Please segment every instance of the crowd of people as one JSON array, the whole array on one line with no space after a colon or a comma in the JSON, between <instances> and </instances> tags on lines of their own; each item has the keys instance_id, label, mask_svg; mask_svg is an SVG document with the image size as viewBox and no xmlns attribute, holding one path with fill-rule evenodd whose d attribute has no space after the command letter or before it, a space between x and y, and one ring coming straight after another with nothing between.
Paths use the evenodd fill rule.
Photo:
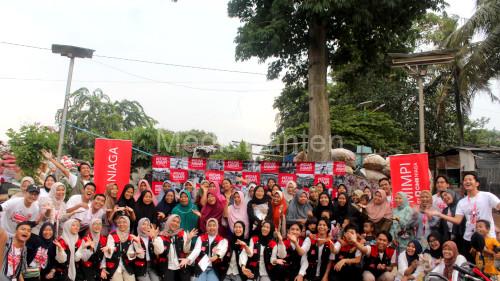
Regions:
<instances>
[{"instance_id":1,"label":"crowd of people","mask_svg":"<svg viewBox=\"0 0 500 281\"><path fill-rule=\"evenodd\" d=\"M100 280L125 281L254 280L324 281L329 280L398 281L421 280L428 272L438 272L451 281L458 281L458 273L452 265L472 261L493 279L500 273L500 245L496 238L493 210L500 210L500 201L494 194L479 190L480 182L474 173L464 172L462 184L465 193L463 197L451 189L446 176L435 177L435 195L428 191L421 191L419 205L411 207L405 192L393 194L389 178L379 180L380 189L373 191L369 188L348 190L343 184L328 190L322 182L305 190L292 181L282 188L271 178L266 185L251 183L237 188L227 178L222 183L203 181L198 185L186 181L181 189L173 188L169 181L165 182L160 193L155 196L147 180L140 180L136 186L129 184L122 187L112 183L107 186L104 194L96 193L89 164L79 165L79 175L73 175L54 159L50 153L44 152L45 157L58 168L65 181L48 174L40 187L29 177L22 178L19 192L0 205L0 280L28 281L37 280Z\"/></svg>"}]
</instances>

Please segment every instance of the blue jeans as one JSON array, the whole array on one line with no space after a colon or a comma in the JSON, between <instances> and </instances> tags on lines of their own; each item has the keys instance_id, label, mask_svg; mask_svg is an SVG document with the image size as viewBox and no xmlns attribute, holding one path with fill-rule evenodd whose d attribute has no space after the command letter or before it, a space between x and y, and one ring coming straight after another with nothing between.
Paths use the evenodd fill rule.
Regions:
<instances>
[{"instance_id":1,"label":"blue jeans","mask_svg":"<svg viewBox=\"0 0 500 281\"><path fill-rule=\"evenodd\" d=\"M204 272L202 272L196 280L199 281L219 281L219 280L214 270L210 267L211 268L207 268Z\"/></svg>"}]
</instances>

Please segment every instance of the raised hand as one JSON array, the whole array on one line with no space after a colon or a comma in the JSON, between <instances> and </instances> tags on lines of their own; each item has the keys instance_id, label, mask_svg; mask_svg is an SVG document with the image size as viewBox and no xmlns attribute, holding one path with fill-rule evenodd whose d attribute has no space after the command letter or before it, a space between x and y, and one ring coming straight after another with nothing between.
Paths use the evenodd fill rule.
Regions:
<instances>
[{"instance_id":1,"label":"raised hand","mask_svg":"<svg viewBox=\"0 0 500 281\"><path fill-rule=\"evenodd\" d=\"M58 240L54 240L53 242L60 250L64 250L64 249L61 244Z\"/></svg>"},{"instance_id":2,"label":"raised hand","mask_svg":"<svg viewBox=\"0 0 500 281\"><path fill-rule=\"evenodd\" d=\"M198 230L195 228L191 230L188 234L187 238L188 240L192 240L194 237L198 235Z\"/></svg>"},{"instance_id":3,"label":"raised hand","mask_svg":"<svg viewBox=\"0 0 500 281\"><path fill-rule=\"evenodd\" d=\"M289 239L291 243L296 244L298 243L298 240L296 236L295 235L287 234L287 238Z\"/></svg>"},{"instance_id":4,"label":"raised hand","mask_svg":"<svg viewBox=\"0 0 500 281\"><path fill-rule=\"evenodd\" d=\"M201 217L201 212L197 211L199 210L194 210L194 208L192 211L196 216Z\"/></svg>"},{"instance_id":5,"label":"raised hand","mask_svg":"<svg viewBox=\"0 0 500 281\"><path fill-rule=\"evenodd\" d=\"M44 149L42 149L41 152L44 158L48 160L52 159L53 157L53 155L51 151L48 151Z\"/></svg>"}]
</instances>

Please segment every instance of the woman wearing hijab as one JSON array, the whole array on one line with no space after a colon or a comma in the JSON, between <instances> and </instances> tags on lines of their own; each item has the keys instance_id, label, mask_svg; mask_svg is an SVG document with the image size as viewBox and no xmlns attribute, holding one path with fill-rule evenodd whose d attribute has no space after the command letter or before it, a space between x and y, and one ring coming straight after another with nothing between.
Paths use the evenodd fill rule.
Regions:
<instances>
[{"instance_id":1,"label":"woman wearing hijab","mask_svg":"<svg viewBox=\"0 0 500 281\"><path fill-rule=\"evenodd\" d=\"M152 190L147 180L143 179L138 182L138 188L135 192L134 196L134 200L137 202L139 198L145 190L146 191L150 191L152 195L153 194ZM156 198L153 197L153 201L155 205L157 205L157 201Z\"/></svg>"},{"instance_id":2,"label":"woman wearing hijab","mask_svg":"<svg viewBox=\"0 0 500 281\"><path fill-rule=\"evenodd\" d=\"M422 247L418 240L412 240L407 243L406 250L400 253L398 259L398 273L395 280L398 281L402 281L417 280L419 275L423 271L422 267L419 262L419 256L422 252Z\"/></svg>"},{"instance_id":3,"label":"woman wearing hijab","mask_svg":"<svg viewBox=\"0 0 500 281\"><path fill-rule=\"evenodd\" d=\"M137 226L137 231L140 242L142 248L145 252L142 258L138 257L137 256L133 263L134 265L134 271L136 280L141 281L159 281L161 275L159 267L163 265L156 262L156 258L155 254L153 250L153 242L157 235L157 229L152 231L151 227L151 223L148 218L144 217L139 220Z\"/></svg>"},{"instance_id":4,"label":"woman wearing hijab","mask_svg":"<svg viewBox=\"0 0 500 281\"><path fill-rule=\"evenodd\" d=\"M293 200L289 204L287 213L286 220L288 224L296 223L297 222L303 224L306 222L308 217L313 216L312 212L313 210L312 206L309 204L307 194L304 190L298 190Z\"/></svg>"},{"instance_id":5,"label":"woman wearing hijab","mask_svg":"<svg viewBox=\"0 0 500 281\"><path fill-rule=\"evenodd\" d=\"M243 259L247 258L246 265L242 266L242 273L249 279L263 281L275 280L272 275L274 265L284 265L284 259L286 256L286 250L281 236L278 232L277 234L279 242L277 243L273 238L273 233L274 227L270 221L263 221L259 229L259 233L251 237L249 247L249 254L243 250L241 254ZM282 246L278 247L278 243Z\"/></svg>"},{"instance_id":6,"label":"woman wearing hijab","mask_svg":"<svg viewBox=\"0 0 500 281\"><path fill-rule=\"evenodd\" d=\"M242 264L246 264L246 260L248 253L251 254L250 249L247 244L248 242L245 237L246 227L245 223L241 221L237 221L232 225L233 233L231 243L228 244L228 249L225 256L222 260L222 265L223 269L222 272L224 276L223 280L226 281L242 280L243 274L241 267ZM247 254L246 256L241 254L244 250ZM240 200L244 200L243 198Z\"/></svg>"},{"instance_id":7,"label":"woman wearing hijab","mask_svg":"<svg viewBox=\"0 0 500 281\"><path fill-rule=\"evenodd\" d=\"M442 237L439 232L431 232L431 234L427 237L427 241L428 247L424 252L424 268L426 272L427 272L433 269L440 261L442 257L442 244L443 242Z\"/></svg>"},{"instance_id":8,"label":"woman wearing hijab","mask_svg":"<svg viewBox=\"0 0 500 281\"><path fill-rule=\"evenodd\" d=\"M107 237L101 234L103 227L102 219L99 218L95 218L91 220L87 235L83 239L85 242L84 246L85 248L82 257L80 261L77 265L77 271L76 280L95 281L100 280L100 269L102 261L104 257L102 249L106 246L107 242Z\"/></svg>"},{"instance_id":9,"label":"woman wearing hijab","mask_svg":"<svg viewBox=\"0 0 500 281\"><path fill-rule=\"evenodd\" d=\"M75 219L69 219L64 223L62 236L53 243L58 247L56 248L55 267L56 271L53 280L60 281L72 280L72 281L76 280L76 263L80 261L82 257L84 248L84 244L80 238L79 240L78 234L80 227L80 222Z\"/></svg>"},{"instance_id":10,"label":"woman wearing hijab","mask_svg":"<svg viewBox=\"0 0 500 281\"><path fill-rule=\"evenodd\" d=\"M286 220L287 208L287 203L282 192L280 191L275 191L273 192L272 203L273 219L273 223L276 228L276 230L280 232L282 236L286 236Z\"/></svg>"},{"instance_id":11,"label":"woman wearing hijab","mask_svg":"<svg viewBox=\"0 0 500 281\"><path fill-rule=\"evenodd\" d=\"M462 223L458 225L452 223L445 220L440 220L439 227L439 231L443 236L445 241L450 240L454 241L457 245L460 253L464 253L464 241L463 237L465 230L465 226L466 220L462 220ZM457 193L450 189L441 192L443 202L448 206L443 209L442 213L449 216L455 216L457 206L459 199Z\"/></svg>"},{"instance_id":12,"label":"woman wearing hijab","mask_svg":"<svg viewBox=\"0 0 500 281\"><path fill-rule=\"evenodd\" d=\"M125 216L129 217L130 221L135 221L136 219L135 209L136 205L135 201L133 197L134 191L134 186L130 184L126 184L117 203L118 208L116 205L112 215L111 214L111 218L115 218L117 216Z\"/></svg>"},{"instance_id":13,"label":"woman wearing hijab","mask_svg":"<svg viewBox=\"0 0 500 281\"><path fill-rule=\"evenodd\" d=\"M25 271L23 274L24 281L32 281L44 279L45 280L51 268L49 265L50 259L55 259L55 246L53 243L55 233L53 225L49 222L47 222L42 225L39 236L32 233L26 244L26 262L27 266ZM43 234L43 230L47 230L45 236ZM49 256L49 248L51 248L50 257ZM49 277L53 276L53 274Z\"/></svg>"},{"instance_id":14,"label":"woman wearing hijab","mask_svg":"<svg viewBox=\"0 0 500 281\"><path fill-rule=\"evenodd\" d=\"M407 246L410 241L414 240L414 230L413 230L416 220L416 214L412 208L410 207L406 193L402 192L398 192L394 198L395 203L396 207L393 211L393 222L390 233L394 239L393 240L397 246L398 253L402 253L407 250ZM419 243L420 247L422 245Z\"/></svg>"},{"instance_id":15,"label":"woman wearing hijab","mask_svg":"<svg viewBox=\"0 0 500 281\"><path fill-rule=\"evenodd\" d=\"M382 231L389 231L392 225L392 210L387 198L385 191L379 188L375 193L373 198L368 204L366 208L366 212L368 220L374 223L375 227L375 233L379 233Z\"/></svg>"},{"instance_id":16,"label":"woman wearing hijab","mask_svg":"<svg viewBox=\"0 0 500 281\"><path fill-rule=\"evenodd\" d=\"M165 221L167 217L171 214L172 211L178 203L176 199L176 194L174 190L170 189L171 190L167 190L161 200L156 207L156 210L158 214L158 218L159 222L161 222Z\"/></svg>"},{"instance_id":17,"label":"woman wearing hijab","mask_svg":"<svg viewBox=\"0 0 500 281\"><path fill-rule=\"evenodd\" d=\"M180 266L180 260L186 258L190 251L191 242L194 236L196 236L198 232L196 229L192 229L188 234L181 226L181 216L172 213L167 219L165 226L165 229L160 235L153 239L154 253L157 257L156 261L158 265L159 272L164 276L163 280L171 280L190 281L190 270L184 267L184 268ZM165 266L165 262L168 264ZM190 201L191 204L194 204Z\"/></svg>"},{"instance_id":18,"label":"woman wearing hijab","mask_svg":"<svg viewBox=\"0 0 500 281\"><path fill-rule=\"evenodd\" d=\"M200 225L200 229L201 233L205 233L207 231L206 226L210 219L216 219L218 223L218 234L225 237L226 233L226 229L222 225L223 213L224 215L225 202L220 201L220 196L217 196L214 191L208 191L207 201L206 205L202 208L201 212Z\"/></svg>"},{"instance_id":19,"label":"woman wearing hijab","mask_svg":"<svg viewBox=\"0 0 500 281\"><path fill-rule=\"evenodd\" d=\"M135 237L130 234L130 219L126 216L120 216L115 219L117 230L112 232L108 235L106 247L102 249L103 252L106 259L105 268L101 270L101 278L113 281L135 281L133 265L133 261L136 257L140 258L144 258L145 251L141 248L139 237Z\"/></svg>"},{"instance_id":20,"label":"woman wearing hijab","mask_svg":"<svg viewBox=\"0 0 500 281\"><path fill-rule=\"evenodd\" d=\"M40 192L39 199L48 197L50 191L53 184L57 182L57 180L54 175L47 175L47 176L44 181L43 187L40 190Z\"/></svg>"},{"instance_id":21,"label":"woman wearing hijab","mask_svg":"<svg viewBox=\"0 0 500 281\"><path fill-rule=\"evenodd\" d=\"M420 192L420 207L419 205L416 221L417 219L417 224L416 237L420 238L421 245L425 248L429 247L428 246L426 238L433 231L437 231L439 228L439 217L430 215L428 215L428 212L434 210L432 203L432 195L430 191L425 190Z\"/></svg>"},{"instance_id":22,"label":"woman wearing hijab","mask_svg":"<svg viewBox=\"0 0 500 281\"><path fill-rule=\"evenodd\" d=\"M198 222L201 215L196 206L193 202L190 196L191 196L190 192L185 190L181 190L179 194L179 204L176 205L172 211L172 215L178 215L180 218L180 228L188 232L198 227Z\"/></svg>"},{"instance_id":23,"label":"woman wearing hijab","mask_svg":"<svg viewBox=\"0 0 500 281\"><path fill-rule=\"evenodd\" d=\"M333 213L332 221L336 221L336 225L340 225L342 228L346 226L350 223L356 224L354 223L356 222L351 222L351 216L352 212L348 201L348 197L346 193L341 193L337 195L336 201L333 205L333 209L332 213Z\"/></svg>"},{"instance_id":24,"label":"woman wearing hijab","mask_svg":"<svg viewBox=\"0 0 500 281\"><path fill-rule=\"evenodd\" d=\"M218 233L219 226L218 220L214 218L209 218L204 227L206 229L206 233L201 234L196 241L193 250L187 258L180 259L179 267L183 268L188 265L194 265L195 269L194 268L196 280L219 280L223 273L222 272L221 263L222 259L226 254L228 247L228 241L223 236ZM200 267L200 260L209 258L208 259L205 269Z\"/></svg>"},{"instance_id":25,"label":"woman wearing hijab","mask_svg":"<svg viewBox=\"0 0 500 281\"><path fill-rule=\"evenodd\" d=\"M252 199L248 202L247 207L249 220L249 224L250 228L249 230L250 236L260 232L258 228L264 220L271 221L273 213L272 210L272 205L268 196L267 196L263 186L257 186L254 191L254 195Z\"/></svg>"},{"instance_id":26,"label":"woman wearing hijab","mask_svg":"<svg viewBox=\"0 0 500 281\"><path fill-rule=\"evenodd\" d=\"M157 225L157 213L155 205L153 201L154 196L153 195L151 191L147 190L144 190L136 203L135 214L136 212L136 219L139 220L143 218L148 218L150 222L151 222L156 225Z\"/></svg>"},{"instance_id":27,"label":"woman wearing hijab","mask_svg":"<svg viewBox=\"0 0 500 281\"><path fill-rule=\"evenodd\" d=\"M52 186L47 197L39 200L39 205L43 212L45 212L45 216L42 217L42 222L50 222L55 226L59 233L62 232L62 224L71 214L66 214L66 203L64 202L66 193L66 188L64 184L60 182L55 182Z\"/></svg>"},{"instance_id":28,"label":"woman wearing hijab","mask_svg":"<svg viewBox=\"0 0 500 281\"><path fill-rule=\"evenodd\" d=\"M56 247L53 242L56 236L56 229L53 224L49 222L46 222L41 226L38 238L37 246L47 252L47 262L44 267L42 266L40 270L40 280L44 281L49 280L53 280L55 272L54 263L56 252ZM33 233L31 237L34 237Z\"/></svg>"},{"instance_id":29,"label":"woman wearing hijab","mask_svg":"<svg viewBox=\"0 0 500 281\"><path fill-rule=\"evenodd\" d=\"M247 205L244 200L244 195L242 191L236 190L233 195L233 204L228 207L228 224L230 229L233 234L234 232L233 225L238 221L244 222L245 228L244 226L245 231L244 236L248 237L249 220L247 210Z\"/></svg>"},{"instance_id":30,"label":"woman wearing hijab","mask_svg":"<svg viewBox=\"0 0 500 281\"><path fill-rule=\"evenodd\" d=\"M439 263L432 271L443 275L447 280L454 281L458 281L460 280L459 276L459 272L453 269L453 265L461 265L467 261L465 257L461 255L459 255L457 245L452 241L448 241L443 244L442 253L443 258L443 262Z\"/></svg>"}]
</instances>

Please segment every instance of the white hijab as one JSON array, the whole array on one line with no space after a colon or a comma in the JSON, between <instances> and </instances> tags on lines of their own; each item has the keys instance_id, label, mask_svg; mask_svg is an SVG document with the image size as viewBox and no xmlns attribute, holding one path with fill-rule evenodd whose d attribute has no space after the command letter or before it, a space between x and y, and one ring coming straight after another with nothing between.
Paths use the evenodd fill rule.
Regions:
<instances>
[{"instance_id":1,"label":"white hijab","mask_svg":"<svg viewBox=\"0 0 500 281\"><path fill-rule=\"evenodd\" d=\"M118 229L117 227L116 232L117 233L119 237L121 242L126 242L129 236L130 230L130 219L126 216L121 216L117 219L125 219L128 226L126 231L123 232Z\"/></svg>"},{"instance_id":2,"label":"white hijab","mask_svg":"<svg viewBox=\"0 0 500 281\"><path fill-rule=\"evenodd\" d=\"M75 280L76 276L75 257L75 247L78 240L79 239L78 234L72 234L71 231L72 224L75 222L79 222L78 220L74 219L70 219L64 223L63 227L63 231L62 238L68 246L69 250L70 250L68 270L68 276L71 280Z\"/></svg>"}]
</instances>

